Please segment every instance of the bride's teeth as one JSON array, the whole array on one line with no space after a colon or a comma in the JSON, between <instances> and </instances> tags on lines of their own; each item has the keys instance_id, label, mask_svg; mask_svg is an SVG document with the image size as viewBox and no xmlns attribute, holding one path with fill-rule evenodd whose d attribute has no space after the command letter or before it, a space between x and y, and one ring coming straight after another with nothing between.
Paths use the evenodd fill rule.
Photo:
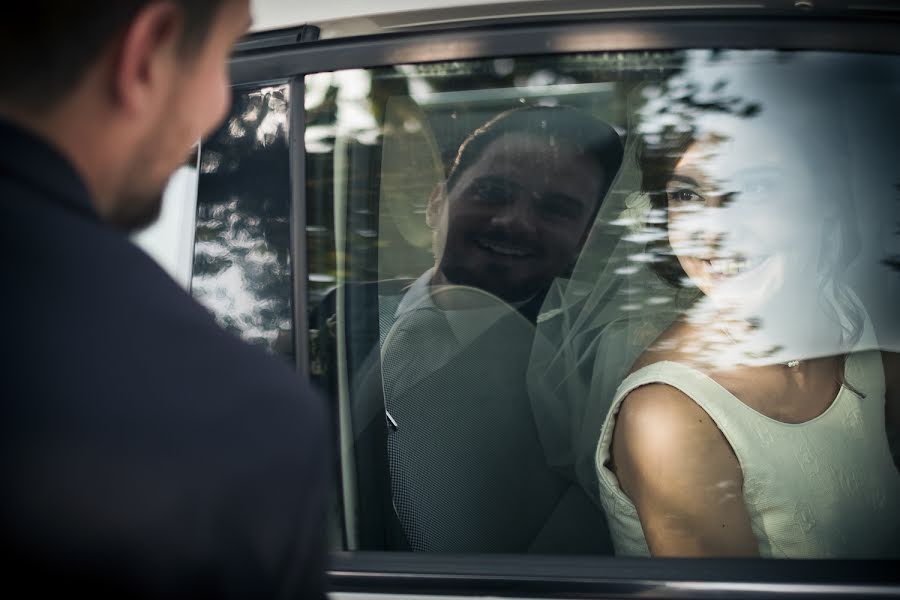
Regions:
<instances>
[{"instance_id":1,"label":"bride's teeth","mask_svg":"<svg viewBox=\"0 0 900 600\"><path fill-rule=\"evenodd\" d=\"M708 261L711 267L710 268L714 273L724 275L734 275L746 270L747 262L742 259L716 259Z\"/></svg>"}]
</instances>

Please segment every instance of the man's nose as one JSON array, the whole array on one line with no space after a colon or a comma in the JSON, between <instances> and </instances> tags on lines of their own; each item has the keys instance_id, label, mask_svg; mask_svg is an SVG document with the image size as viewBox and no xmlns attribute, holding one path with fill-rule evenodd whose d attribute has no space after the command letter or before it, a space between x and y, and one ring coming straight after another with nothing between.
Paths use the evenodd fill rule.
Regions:
<instances>
[{"instance_id":1,"label":"man's nose","mask_svg":"<svg viewBox=\"0 0 900 600\"><path fill-rule=\"evenodd\" d=\"M535 233L537 229L537 225L535 216L531 203L527 199L520 197L512 199L506 203L492 216L491 221L492 226L514 233L526 234Z\"/></svg>"}]
</instances>

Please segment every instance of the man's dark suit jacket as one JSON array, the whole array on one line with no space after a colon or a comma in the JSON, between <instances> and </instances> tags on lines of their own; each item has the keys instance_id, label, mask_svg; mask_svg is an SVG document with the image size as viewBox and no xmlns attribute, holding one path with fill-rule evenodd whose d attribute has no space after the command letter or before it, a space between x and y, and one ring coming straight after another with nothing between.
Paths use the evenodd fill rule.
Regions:
<instances>
[{"instance_id":1,"label":"man's dark suit jacket","mask_svg":"<svg viewBox=\"0 0 900 600\"><path fill-rule=\"evenodd\" d=\"M7 590L23 583L31 596L92 591L94 596L145 597L323 597L324 517L329 479L329 439L323 407L287 366L231 336L122 233L101 222L92 207L86 187L70 164L48 145L8 123L0 122L0 302L3 334L0 484L0 574Z\"/></svg>"}]
</instances>

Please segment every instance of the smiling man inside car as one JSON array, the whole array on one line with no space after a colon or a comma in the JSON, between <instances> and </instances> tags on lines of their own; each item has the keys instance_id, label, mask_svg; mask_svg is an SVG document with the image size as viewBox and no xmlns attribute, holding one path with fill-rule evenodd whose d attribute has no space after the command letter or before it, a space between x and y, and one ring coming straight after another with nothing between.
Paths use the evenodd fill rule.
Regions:
<instances>
[{"instance_id":1,"label":"smiling man inside car","mask_svg":"<svg viewBox=\"0 0 900 600\"><path fill-rule=\"evenodd\" d=\"M216 127L228 110L230 95L227 62L232 46L250 25L249 0L119 0L115 2L34 0L5 8L0 31L0 199L4 340L0 519L4 582L13 589L20 582L36 597L59 591L89 593L95 597L323 597L324 516L328 482L328 442L323 407L289 367L230 336L126 236L157 217L166 183L196 141Z\"/></svg>"}]
</instances>

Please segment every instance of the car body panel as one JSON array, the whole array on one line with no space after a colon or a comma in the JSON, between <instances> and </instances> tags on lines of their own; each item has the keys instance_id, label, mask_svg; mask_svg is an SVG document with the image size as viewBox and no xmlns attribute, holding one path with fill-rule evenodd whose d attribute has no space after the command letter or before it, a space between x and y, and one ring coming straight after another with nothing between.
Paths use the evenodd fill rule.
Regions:
<instances>
[{"instance_id":1,"label":"car body panel","mask_svg":"<svg viewBox=\"0 0 900 600\"><path fill-rule=\"evenodd\" d=\"M415 29L554 18L600 18L683 16L708 14L723 15L775 14L783 16L900 15L900 5L890 0L870 0L866 2L848 2L844 0L687 0L523 0L516 2L504 0L431 0L425 5L414 0L393 0L375 3L364 0L347 0L329 3L308 3L279 0L254 0L252 5L254 16L253 33L309 25L317 26L320 39L387 33Z\"/></svg>"}]
</instances>

